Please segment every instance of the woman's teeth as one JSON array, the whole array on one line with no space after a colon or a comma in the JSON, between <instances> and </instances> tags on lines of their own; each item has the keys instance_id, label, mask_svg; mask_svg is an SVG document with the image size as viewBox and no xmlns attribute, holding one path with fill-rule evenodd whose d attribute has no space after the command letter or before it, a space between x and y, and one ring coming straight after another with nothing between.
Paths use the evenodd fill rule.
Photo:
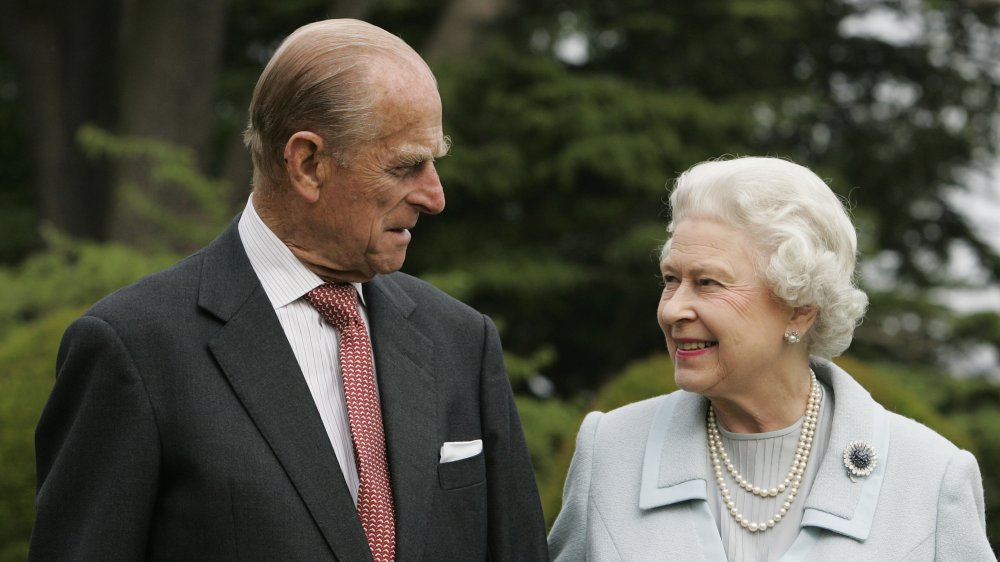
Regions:
<instances>
[{"instance_id":1,"label":"woman's teeth","mask_svg":"<svg viewBox=\"0 0 1000 562\"><path fill-rule=\"evenodd\" d=\"M701 342L685 342L677 344L677 348L681 350L688 351L698 350L702 349L716 345L716 342L707 342L703 341Z\"/></svg>"}]
</instances>

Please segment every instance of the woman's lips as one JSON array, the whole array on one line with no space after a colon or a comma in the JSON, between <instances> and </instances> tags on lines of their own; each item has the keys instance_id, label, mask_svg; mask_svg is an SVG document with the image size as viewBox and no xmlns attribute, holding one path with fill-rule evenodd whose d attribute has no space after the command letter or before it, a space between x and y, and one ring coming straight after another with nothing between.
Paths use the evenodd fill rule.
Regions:
<instances>
[{"instance_id":1,"label":"woman's lips","mask_svg":"<svg viewBox=\"0 0 1000 562\"><path fill-rule=\"evenodd\" d=\"M680 358L693 358L708 354L713 352L717 346L717 342L704 340L682 339L684 340L675 340L675 357Z\"/></svg>"}]
</instances>

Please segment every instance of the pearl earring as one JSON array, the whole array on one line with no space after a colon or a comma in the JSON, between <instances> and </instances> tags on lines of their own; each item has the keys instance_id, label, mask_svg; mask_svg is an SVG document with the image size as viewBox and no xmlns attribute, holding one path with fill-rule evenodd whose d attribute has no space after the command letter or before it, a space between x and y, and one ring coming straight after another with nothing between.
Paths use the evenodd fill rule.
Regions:
<instances>
[{"instance_id":1,"label":"pearl earring","mask_svg":"<svg viewBox=\"0 0 1000 562\"><path fill-rule=\"evenodd\" d=\"M800 334L794 330L789 330L784 333L784 341L790 344L798 344L801 340Z\"/></svg>"}]
</instances>

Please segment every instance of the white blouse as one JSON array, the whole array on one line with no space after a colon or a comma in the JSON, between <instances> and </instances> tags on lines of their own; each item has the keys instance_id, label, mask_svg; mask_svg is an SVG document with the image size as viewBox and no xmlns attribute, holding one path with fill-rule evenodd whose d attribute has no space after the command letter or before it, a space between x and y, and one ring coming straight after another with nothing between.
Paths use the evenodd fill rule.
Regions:
<instances>
[{"instance_id":1,"label":"white blouse","mask_svg":"<svg viewBox=\"0 0 1000 562\"><path fill-rule=\"evenodd\" d=\"M804 508L804 498L808 496L828 444L833 410L832 395L822 384L822 396L819 418L808 463L797 495L788 514L772 528L764 532L750 532L740 526L725 508L714 477L709 479L708 502L720 533L729 562L776 562L790 547L798 535ZM737 471L747 480L755 485L768 488L776 487L784 480L793 461L803 419L786 428L766 433L746 434L730 432L720 425L719 430L725 449ZM766 521L776 514L788 496L787 491L772 498L762 498L744 491L734 482L727 470L723 472L732 498L739 512L752 521ZM710 461L706 458L706 474L715 474Z\"/></svg>"}]
</instances>

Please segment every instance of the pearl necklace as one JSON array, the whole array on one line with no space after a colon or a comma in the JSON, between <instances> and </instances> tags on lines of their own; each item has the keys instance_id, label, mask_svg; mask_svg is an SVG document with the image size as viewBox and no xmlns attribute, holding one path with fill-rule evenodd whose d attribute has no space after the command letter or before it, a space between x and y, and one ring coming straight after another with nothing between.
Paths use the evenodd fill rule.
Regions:
<instances>
[{"instance_id":1,"label":"pearl necklace","mask_svg":"<svg viewBox=\"0 0 1000 562\"><path fill-rule=\"evenodd\" d=\"M797 494L810 456L813 439L819 416L822 392L814 373L810 369L810 395L802 425L794 459L790 468L782 483L770 489L754 485L745 479L734 466L724 448L713 407L709 405L707 417L707 428L709 451L722 501L729 513L741 527L751 532L762 532L772 528L786 516ZM752 522L745 518L736 507L724 478L722 467L723 463L735 483L746 492L762 498L772 498L788 490L788 495L782 506L772 518L764 522Z\"/></svg>"}]
</instances>

